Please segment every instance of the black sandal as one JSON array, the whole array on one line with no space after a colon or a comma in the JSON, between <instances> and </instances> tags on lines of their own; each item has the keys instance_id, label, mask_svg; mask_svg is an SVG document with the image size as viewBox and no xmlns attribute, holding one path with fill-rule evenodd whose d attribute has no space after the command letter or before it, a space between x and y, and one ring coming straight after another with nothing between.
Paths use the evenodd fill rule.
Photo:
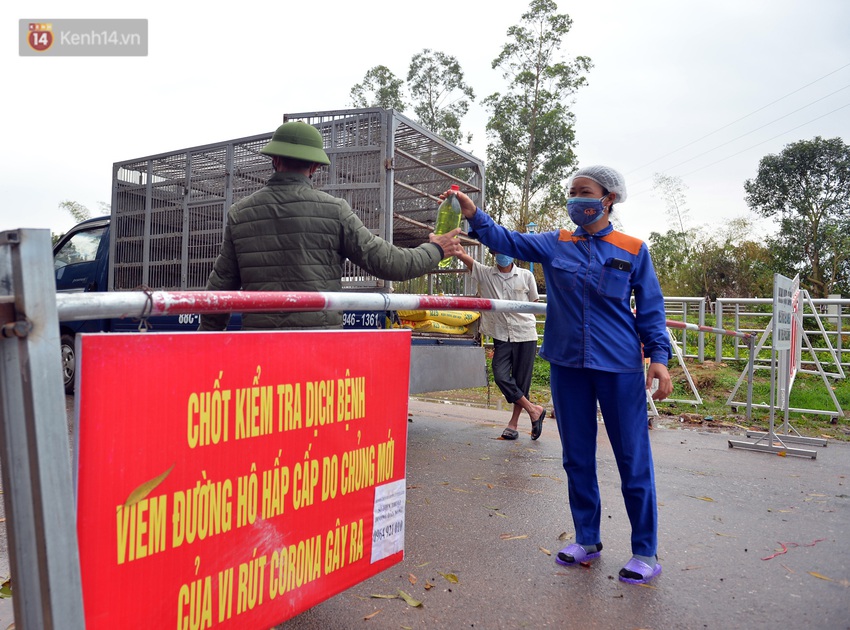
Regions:
<instances>
[{"instance_id":1,"label":"black sandal","mask_svg":"<svg viewBox=\"0 0 850 630\"><path fill-rule=\"evenodd\" d=\"M504 430L501 436L502 439L509 440L516 440L518 437L518 431L507 426Z\"/></svg>"},{"instance_id":2,"label":"black sandal","mask_svg":"<svg viewBox=\"0 0 850 630\"><path fill-rule=\"evenodd\" d=\"M532 425L531 436L532 440L537 440L540 436L542 432L542 427L543 421L546 415L545 408L536 420L532 421Z\"/></svg>"}]
</instances>

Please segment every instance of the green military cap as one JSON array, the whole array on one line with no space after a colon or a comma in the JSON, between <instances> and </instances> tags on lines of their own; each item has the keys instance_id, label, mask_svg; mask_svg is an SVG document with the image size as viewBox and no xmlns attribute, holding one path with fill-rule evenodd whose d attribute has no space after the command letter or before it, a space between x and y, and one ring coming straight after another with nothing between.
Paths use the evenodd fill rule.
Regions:
<instances>
[{"instance_id":1,"label":"green military cap","mask_svg":"<svg viewBox=\"0 0 850 630\"><path fill-rule=\"evenodd\" d=\"M291 121L280 125L274 133L272 138L263 148L260 152L267 155L287 157L302 160L307 162L323 164L330 164L330 160L325 152L322 135L316 128L302 121Z\"/></svg>"}]
</instances>

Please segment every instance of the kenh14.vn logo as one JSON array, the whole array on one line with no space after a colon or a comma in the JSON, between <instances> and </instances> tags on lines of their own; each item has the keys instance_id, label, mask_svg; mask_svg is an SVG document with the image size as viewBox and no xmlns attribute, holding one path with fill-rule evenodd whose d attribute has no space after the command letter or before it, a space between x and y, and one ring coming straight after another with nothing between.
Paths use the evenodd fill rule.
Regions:
<instances>
[{"instance_id":1,"label":"kenh14.vn logo","mask_svg":"<svg viewBox=\"0 0 850 630\"><path fill-rule=\"evenodd\" d=\"M48 50L52 45L54 41L54 37L51 23L29 23L29 31L27 35L27 40L30 48L38 52L43 52Z\"/></svg>"}]
</instances>

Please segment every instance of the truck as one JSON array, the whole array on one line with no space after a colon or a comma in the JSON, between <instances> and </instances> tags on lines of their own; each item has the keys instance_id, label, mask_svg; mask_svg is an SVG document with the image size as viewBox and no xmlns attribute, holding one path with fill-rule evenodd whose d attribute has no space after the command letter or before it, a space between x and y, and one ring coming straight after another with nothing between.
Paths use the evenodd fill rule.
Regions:
<instances>
[{"instance_id":1,"label":"truck","mask_svg":"<svg viewBox=\"0 0 850 630\"><path fill-rule=\"evenodd\" d=\"M220 248L228 209L233 203L261 188L272 174L271 159L259 152L272 136L272 132L113 163L111 214L82 222L75 226L53 246L57 292L156 290L172 291L203 290ZM283 121L302 120L321 131L330 165L314 174L314 186L346 200L368 229L399 247L414 247L426 241L433 230L440 193L455 183L481 207L485 191L484 162L392 109L366 108L286 114ZM487 385L483 348L475 322L462 334L412 333L410 393L416 393ZM76 376L75 335L88 332L171 331L196 331L201 316L192 314L139 320L128 318L59 322L65 391L72 394ZM475 289L459 264L406 283L385 282L346 260L343 279L343 291L433 293L471 296ZM344 328L385 328L394 313L344 312ZM463 245L471 257L482 261L484 251L478 241L461 235ZM235 313L229 328L238 329L241 318Z\"/></svg>"}]
</instances>

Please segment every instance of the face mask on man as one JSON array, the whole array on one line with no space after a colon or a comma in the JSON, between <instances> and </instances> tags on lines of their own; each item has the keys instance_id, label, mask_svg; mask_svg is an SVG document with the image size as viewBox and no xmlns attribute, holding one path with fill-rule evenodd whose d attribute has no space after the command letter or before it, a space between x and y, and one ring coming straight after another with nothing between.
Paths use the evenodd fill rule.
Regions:
<instances>
[{"instance_id":1,"label":"face mask on man","mask_svg":"<svg viewBox=\"0 0 850 630\"><path fill-rule=\"evenodd\" d=\"M593 223L603 216L604 208L602 201L605 197L599 199L579 197L572 197L567 200L568 213L571 219L577 226L584 226Z\"/></svg>"},{"instance_id":2,"label":"face mask on man","mask_svg":"<svg viewBox=\"0 0 850 630\"><path fill-rule=\"evenodd\" d=\"M498 254L495 256L496 264L501 267L506 267L510 266L513 262L513 258L508 255Z\"/></svg>"}]
</instances>

